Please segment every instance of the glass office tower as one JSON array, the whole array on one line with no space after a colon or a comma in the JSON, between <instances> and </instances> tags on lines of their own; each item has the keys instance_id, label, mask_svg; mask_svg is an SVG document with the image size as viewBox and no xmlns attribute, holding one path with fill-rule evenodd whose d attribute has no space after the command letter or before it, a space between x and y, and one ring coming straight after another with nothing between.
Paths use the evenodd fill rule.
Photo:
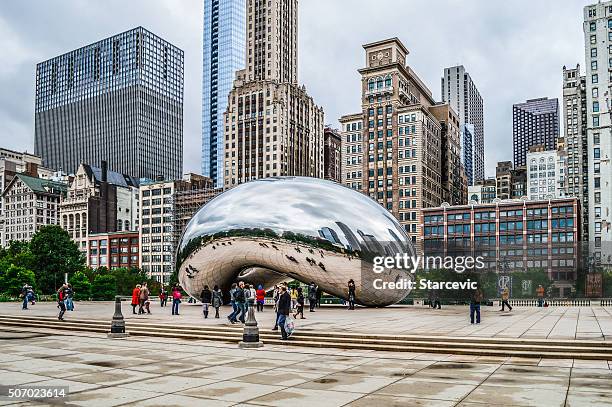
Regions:
<instances>
[{"instance_id":1,"label":"glass office tower","mask_svg":"<svg viewBox=\"0 0 612 407\"><path fill-rule=\"evenodd\" d=\"M182 50L141 27L139 27L37 64L36 76L35 129L35 154L42 156L44 166L70 173L76 172L80 162L98 166L105 160L113 171L137 177L155 178L159 176L172 179L181 178L183 155L183 130L184 54Z\"/></svg>"},{"instance_id":2,"label":"glass office tower","mask_svg":"<svg viewBox=\"0 0 612 407\"><path fill-rule=\"evenodd\" d=\"M223 116L227 106L228 95L232 88L235 72L245 67L246 0L204 0L203 58L202 130L202 174L211 178L217 186L223 186L223 176L224 146L223 137L224 131Z\"/></svg>"}]
</instances>

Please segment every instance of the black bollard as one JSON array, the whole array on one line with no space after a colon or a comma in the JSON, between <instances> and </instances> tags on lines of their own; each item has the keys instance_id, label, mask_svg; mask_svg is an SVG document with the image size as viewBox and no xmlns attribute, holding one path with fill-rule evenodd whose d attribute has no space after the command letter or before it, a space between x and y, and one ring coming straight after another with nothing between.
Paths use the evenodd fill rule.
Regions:
<instances>
[{"instance_id":1,"label":"black bollard","mask_svg":"<svg viewBox=\"0 0 612 407\"><path fill-rule=\"evenodd\" d=\"M121 297L116 295L115 300L115 313L114 313L111 325L111 330L107 337L114 338L124 338L130 335L125 331L125 323L124 318L122 314L122 310Z\"/></svg>"},{"instance_id":2,"label":"black bollard","mask_svg":"<svg viewBox=\"0 0 612 407\"><path fill-rule=\"evenodd\" d=\"M249 299L249 306L247 314L247 318L245 322L243 334L243 341L239 342L239 348L258 348L263 346L263 342L259 340L259 331L257 322L255 316L254 307L255 309L255 303L254 299Z\"/></svg>"}]
</instances>

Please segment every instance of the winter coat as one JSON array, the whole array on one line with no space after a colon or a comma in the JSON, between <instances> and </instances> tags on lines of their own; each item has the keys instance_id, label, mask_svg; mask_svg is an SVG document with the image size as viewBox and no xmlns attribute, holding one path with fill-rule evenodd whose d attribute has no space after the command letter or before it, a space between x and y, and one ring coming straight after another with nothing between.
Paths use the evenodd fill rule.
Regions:
<instances>
[{"instance_id":1,"label":"winter coat","mask_svg":"<svg viewBox=\"0 0 612 407\"><path fill-rule=\"evenodd\" d=\"M213 307L217 308L221 306L223 303L222 293L219 289L218 291L213 291L212 294L212 303Z\"/></svg>"},{"instance_id":2,"label":"winter coat","mask_svg":"<svg viewBox=\"0 0 612 407\"><path fill-rule=\"evenodd\" d=\"M140 289L138 288L134 288L133 291L131 304L134 305L138 305L139 303L140 293Z\"/></svg>"},{"instance_id":3,"label":"winter coat","mask_svg":"<svg viewBox=\"0 0 612 407\"><path fill-rule=\"evenodd\" d=\"M257 301L263 303L265 298L265 290L261 289L258 289L256 292L256 297Z\"/></svg>"},{"instance_id":4,"label":"winter coat","mask_svg":"<svg viewBox=\"0 0 612 407\"><path fill-rule=\"evenodd\" d=\"M149 296L149 290L147 287L143 287L140 289L140 293L139 298L144 301L148 300Z\"/></svg>"},{"instance_id":5,"label":"winter coat","mask_svg":"<svg viewBox=\"0 0 612 407\"><path fill-rule=\"evenodd\" d=\"M203 304L211 304L212 302L212 298L213 294L211 290L209 289L203 289L201 293L201 300Z\"/></svg>"},{"instance_id":6,"label":"winter coat","mask_svg":"<svg viewBox=\"0 0 612 407\"><path fill-rule=\"evenodd\" d=\"M291 306L291 297L289 293L285 291L280 297L277 306L277 313L280 314L284 315L288 315L290 314Z\"/></svg>"}]
</instances>

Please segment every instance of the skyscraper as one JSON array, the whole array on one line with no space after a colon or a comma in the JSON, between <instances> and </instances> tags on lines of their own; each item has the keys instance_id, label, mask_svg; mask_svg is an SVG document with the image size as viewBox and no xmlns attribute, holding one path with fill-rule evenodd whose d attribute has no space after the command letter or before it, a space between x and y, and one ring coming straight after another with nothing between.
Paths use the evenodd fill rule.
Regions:
<instances>
[{"instance_id":1,"label":"skyscraper","mask_svg":"<svg viewBox=\"0 0 612 407\"><path fill-rule=\"evenodd\" d=\"M212 178L216 185L223 186L223 164L224 150L223 131L224 127L223 116L228 104L228 95L231 90L236 71L245 68L245 35L246 29L245 0L204 0L203 50L203 82L202 105L202 173L206 176Z\"/></svg>"},{"instance_id":2,"label":"skyscraper","mask_svg":"<svg viewBox=\"0 0 612 407\"><path fill-rule=\"evenodd\" d=\"M586 128L588 167L589 241L591 245L590 250L595 262L607 265L612 264L612 187L611 183L612 175L612 167L610 163L612 156L612 128L610 110L610 87L612 83L609 72L612 41L610 34L612 30L612 0L589 5L584 8L584 21L583 25L585 46L586 74Z\"/></svg>"},{"instance_id":3,"label":"skyscraper","mask_svg":"<svg viewBox=\"0 0 612 407\"><path fill-rule=\"evenodd\" d=\"M474 82L469 74L462 65L445 68L444 75L441 80L441 91L442 101L450 104L454 111L457 112L462 130L462 138L473 138L462 141L462 144L473 146L470 157L464 157L471 152L467 150L462 151L462 162L466 165L472 165L471 169L466 168L466 174L471 174L468 178L468 185L472 185L476 182L484 179L484 169L485 165L484 158L484 123L483 100ZM466 129L466 125L473 126Z\"/></svg>"},{"instance_id":4,"label":"skyscraper","mask_svg":"<svg viewBox=\"0 0 612 407\"><path fill-rule=\"evenodd\" d=\"M303 86L298 86L297 73L297 34L298 0L250 0L247 6L247 26L246 68L237 72L233 88L229 96L228 107L224 117L225 152L224 172L225 186L230 187L254 179L275 176L293 175L300 176L324 177L324 129L323 110L316 105Z\"/></svg>"},{"instance_id":5,"label":"skyscraper","mask_svg":"<svg viewBox=\"0 0 612 407\"><path fill-rule=\"evenodd\" d=\"M160 175L169 178L181 177L182 171L183 145L183 75L184 55L182 50L141 27L139 27L37 64L35 115L35 154L42 156L43 165L73 174L83 162L98 166L105 160L116 171L138 177L154 178Z\"/></svg>"},{"instance_id":6,"label":"skyscraper","mask_svg":"<svg viewBox=\"0 0 612 407\"><path fill-rule=\"evenodd\" d=\"M589 240L589 221L588 164L590 156L588 152L587 127L587 112L586 77L580 75L580 65L576 64L576 68L568 69L563 66L563 87L564 135L565 148L568 156L565 189L566 196L578 197L581 201L582 215L582 240L586 242Z\"/></svg>"},{"instance_id":7,"label":"skyscraper","mask_svg":"<svg viewBox=\"0 0 612 407\"><path fill-rule=\"evenodd\" d=\"M557 139L560 135L559 120L559 108L557 99L540 98L528 100L525 103L513 104L513 161L515 167L526 166L526 156L529 148L535 145L543 145L546 150L555 150Z\"/></svg>"}]
</instances>

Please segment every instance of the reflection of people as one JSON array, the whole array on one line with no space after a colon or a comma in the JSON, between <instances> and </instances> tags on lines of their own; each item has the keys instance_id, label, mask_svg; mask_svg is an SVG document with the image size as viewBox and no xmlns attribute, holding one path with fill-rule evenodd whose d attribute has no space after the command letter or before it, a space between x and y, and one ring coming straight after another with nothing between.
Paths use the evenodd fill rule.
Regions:
<instances>
[{"instance_id":1,"label":"reflection of people","mask_svg":"<svg viewBox=\"0 0 612 407\"><path fill-rule=\"evenodd\" d=\"M483 296L482 292L480 288L479 288L473 292L470 303L470 318L471 324L475 324L475 314L476 316L476 324L480 324L481 318L480 309L481 303L483 300Z\"/></svg>"},{"instance_id":2,"label":"reflection of people","mask_svg":"<svg viewBox=\"0 0 612 407\"><path fill-rule=\"evenodd\" d=\"M542 285L538 285L538 287L536 290L537 297L538 301L538 307L542 307L544 302L544 293L545 291Z\"/></svg>"},{"instance_id":3,"label":"reflection of people","mask_svg":"<svg viewBox=\"0 0 612 407\"><path fill-rule=\"evenodd\" d=\"M502 306L501 311L505 311L505 306L507 306L510 312L512 309L508 301L509 299L509 291L508 287L505 287L502 292Z\"/></svg>"}]
</instances>

